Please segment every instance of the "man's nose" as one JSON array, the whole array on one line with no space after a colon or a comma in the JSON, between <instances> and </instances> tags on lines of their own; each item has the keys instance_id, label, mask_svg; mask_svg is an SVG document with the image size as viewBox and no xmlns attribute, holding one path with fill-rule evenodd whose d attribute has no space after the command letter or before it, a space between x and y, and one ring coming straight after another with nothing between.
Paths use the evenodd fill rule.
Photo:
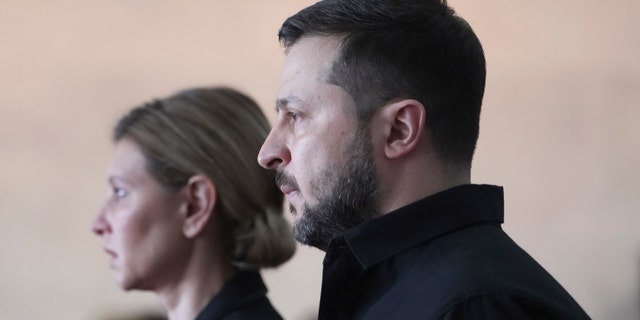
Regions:
<instances>
[{"instance_id":1,"label":"man's nose","mask_svg":"<svg viewBox=\"0 0 640 320\"><path fill-rule=\"evenodd\" d=\"M263 167L267 169L276 170L286 166L291 160L291 155L289 150L283 140L279 131L278 132L275 127L269 134L262 146L258 155L258 163Z\"/></svg>"}]
</instances>

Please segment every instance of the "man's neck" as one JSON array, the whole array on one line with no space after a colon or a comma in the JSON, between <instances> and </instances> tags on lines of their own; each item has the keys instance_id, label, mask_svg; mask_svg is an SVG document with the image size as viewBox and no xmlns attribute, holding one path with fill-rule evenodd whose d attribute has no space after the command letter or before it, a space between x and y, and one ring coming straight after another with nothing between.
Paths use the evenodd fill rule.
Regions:
<instances>
[{"instance_id":1,"label":"man's neck","mask_svg":"<svg viewBox=\"0 0 640 320\"><path fill-rule=\"evenodd\" d=\"M386 169L386 176L383 172L380 188L381 192L379 201L380 211L383 215L429 196L454 187L470 183L470 168L446 168L441 165L439 161L427 161L418 158L411 159L400 164L388 165Z\"/></svg>"}]
</instances>

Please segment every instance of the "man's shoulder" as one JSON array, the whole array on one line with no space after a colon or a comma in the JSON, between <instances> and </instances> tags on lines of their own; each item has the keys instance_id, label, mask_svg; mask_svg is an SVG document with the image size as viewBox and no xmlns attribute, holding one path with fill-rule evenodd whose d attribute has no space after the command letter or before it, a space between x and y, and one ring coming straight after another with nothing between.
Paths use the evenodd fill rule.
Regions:
<instances>
[{"instance_id":1,"label":"man's shoulder","mask_svg":"<svg viewBox=\"0 0 640 320\"><path fill-rule=\"evenodd\" d=\"M430 291L434 289L443 292L449 292L453 295L469 294L469 292L500 293L511 290L521 290L535 294L551 295L563 290L554 278L532 257L519 246L497 225L481 224L457 230L438 238L421 244L391 259L389 263L401 265L407 265L403 273L408 277L407 281L417 284L415 289Z\"/></svg>"},{"instance_id":2,"label":"man's shoulder","mask_svg":"<svg viewBox=\"0 0 640 320\"><path fill-rule=\"evenodd\" d=\"M453 231L440 237L417 245L381 263L370 270L371 282L380 284L371 286L372 290L379 293L379 300L372 297L370 301L371 310L375 310L379 305L381 311L390 307L396 310L404 310L409 314L420 311L420 314L435 316L441 314L455 305L480 296L488 297L506 295L515 295L525 300L538 301L543 304L575 303L566 291L539 264L504 233L498 225L480 224ZM378 282L374 279L385 277L394 280L390 281L383 280Z\"/></svg>"},{"instance_id":3,"label":"man's shoulder","mask_svg":"<svg viewBox=\"0 0 640 320\"><path fill-rule=\"evenodd\" d=\"M446 320L450 320L497 319L546 319L550 320L579 319L591 319L578 304L572 301L566 301L563 303L557 303L546 298L527 295L523 295L513 292L500 294L497 293L477 295L456 301L438 314L435 318Z\"/></svg>"}]
</instances>

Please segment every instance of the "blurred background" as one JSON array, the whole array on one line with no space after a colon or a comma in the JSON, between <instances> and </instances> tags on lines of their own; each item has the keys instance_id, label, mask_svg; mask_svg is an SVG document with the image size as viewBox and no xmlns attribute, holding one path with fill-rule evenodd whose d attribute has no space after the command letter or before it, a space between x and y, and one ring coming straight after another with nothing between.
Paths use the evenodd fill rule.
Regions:
<instances>
[{"instance_id":1,"label":"blurred background","mask_svg":"<svg viewBox=\"0 0 640 320\"><path fill-rule=\"evenodd\" d=\"M116 287L99 239L90 232L90 223L106 194L106 169L112 153L111 128L121 115L138 104L191 86L230 85L251 94L264 108L272 122L275 118L274 101L278 87L283 53L276 36L282 20L315 1L304 0L179 1L155 0L71 1L3 0L0 12L0 319L124 319L135 314L162 312L154 294L137 292L125 293ZM640 2L633 0L559 0L555 1L449 0L450 5L473 26L484 46L488 63L488 77L479 142L472 175L474 182L505 186L506 231L556 277L594 319L638 319L640 294L640 169L640 108ZM278 269L265 272L273 303L287 319L314 319L319 298L322 252L301 245L293 261Z\"/></svg>"}]
</instances>

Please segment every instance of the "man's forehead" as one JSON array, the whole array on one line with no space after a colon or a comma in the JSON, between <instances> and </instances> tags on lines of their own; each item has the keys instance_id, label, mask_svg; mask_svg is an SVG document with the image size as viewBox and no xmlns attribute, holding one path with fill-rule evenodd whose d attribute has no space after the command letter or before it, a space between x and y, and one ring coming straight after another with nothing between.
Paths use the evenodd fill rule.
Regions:
<instances>
[{"instance_id":1,"label":"man's forehead","mask_svg":"<svg viewBox=\"0 0 640 320\"><path fill-rule=\"evenodd\" d=\"M326 80L330 73L334 62L338 54L338 50L341 42L340 38L331 36L307 36L302 38L291 47L285 59L285 68L300 69L298 68L311 69L315 69L319 80Z\"/></svg>"}]
</instances>

